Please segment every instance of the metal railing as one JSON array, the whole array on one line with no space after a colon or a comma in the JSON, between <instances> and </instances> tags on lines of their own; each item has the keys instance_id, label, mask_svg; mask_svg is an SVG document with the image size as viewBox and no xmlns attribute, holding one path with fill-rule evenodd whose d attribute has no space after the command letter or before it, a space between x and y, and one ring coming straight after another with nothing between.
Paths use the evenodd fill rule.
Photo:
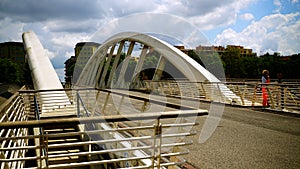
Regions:
<instances>
[{"instance_id":1,"label":"metal railing","mask_svg":"<svg viewBox=\"0 0 300 169\"><path fill-rule=\"evenodd\" d=\"M0 145L1 150L0 153L0 158L3 159L10 159L21 158L25 157L26 150L24 149L11 149L9 148L14 147L18 146L23 147L28 145L27 139L18 139L20 140L11 139L1 140L4 138L10 138L16 136L24 136L28 135L28 130L25 126L24 128L14 128L4 129L0 130L0 140L1 138ZM28 120L24 107L24 103L22 98L23 97L18 94L20 93L16 93L11 97L1 106L0 110L1 114L0 119L0 124L7 123L7 122L12 123L22 121L20 122L27 121L27 118ZM0 162L0 168L8 169L13 168L23 168L24 166L24 162L22 161L13 161L6 163Z\"/></svg>"},{"instance_id":2,"label":"metal railing","mask_svg":"<svg viewBox=\"0 0 300 169\"><path fill-rule=\"evenodd\" d=\"M146 91L159 94L184 98L191 98L198 99L206 101L217 101L212 99L214 98L223 97L225 92L233 92L239 98L235 98L241 101L237 103L234 99L232 100L220 99L229 104L237 104L243 106L262 106L262 91L261 93L262 86L265 86L268 91L268 98L269 108L278 110L289 111L293 111L300 112L300 84L291 82L287 83L274 83L264 84L256 82L221 82L217 83L201 82L190 82L182 80L180 81L144 81L139 89L142 89ZM221 84L226 85L230 91L226 91L220 89Z\"/></svg>"},{"instance_id":3,"label":"metal railing","mask_svg":"<svg viewBox=\"0 0 300 169\"><path fill-rule=\"evenodd\" d=\"M193 132L185 132L169 134L164 134L163 129L171 127L175 127L179 128L187 126L192 126L196 123L166 124L160 124L160 120L165 116L163 112L154 125L134 127L126 127L101 130L91 130L82 132L78 132L55 134L50 134L19 136L1 138L1 142L13 140L20 141L18 140L38 139L43 140L40 145L28 146L22 146L18 145L10 147L4 147L0 149L2 151L14 151L23 150L23 151L44 149L48 150L54 148L64 148L67 146L80 146L90 147L95 144L100 145L112 145L106 149L100 150L95 150L89 149L83 152L67 153L63 153L54 155L44 154L37 155L33 157L24 157L4 158L0 159L1 163L5 164L6 168L24 168L20 166L10 165L12 163L21 162L25 165L25 161L34 160L41 160L45 159L47 161L51 158L58 158L75 156L76 157L81 156L90 157L90 160L86 161L81 161L70 163L67 162L63 164L41 166L40 168L57 168L66 167L70 168L82 166L87 166L111 163L118 167L137 168L148 168L174 166L184 163L184 161L173 160L175 156L185 155L189 151L181 147L192 143L188 141L180 141L182 137L193 135ZM53 138L65 136L87 135L100 134L98 133L111 135L119 133L125 133L129 136L122 138L95 140L87 140L79 142L55 144L49 145L47 141ZM102 118L88 118L83 120L76 118L65 121L57 122L54 124L59 125L68 123L83 124L94 123L95 121L104 123L107 121L114 121L119 122L124 120L124 116L116 117ZM53 125L53 121L49 120L45 120L42 124L37 121L31 121L26 125L28 128L35 127L41 127L49 125ZM10 128L17 129L25 126L21 123L16 123L12 124L2 123L0 128ZM97 159L92 161L94 155L109 153L111 158L113 155L115 158L101 160ZM194 112L183 112L179 113L188 116L202 115L203 112ZM152 131L153 135L141 135L143 134L136 135L132 134L145 130ZM136 119L142 120L142 118L151 119L159 115L154 113ZM167 113L167 116L179 116L178 112ZM175 140L178 140L171 143L165 140L171 138L179 138ZM126 148L126 144L131 145ZM116 144L116 147L111 146ZM37 168L39 167L29 167L32 168Z\"/></svg>"},{"instance_id":4,"label":"metal railing","mask_svg":"<svg viewBox=\"0 0 300 169\"><path fill-rule=\"evenodd\" d=\"M144 111L151 100L114 91L101 90L97 89L85 89L74 91L70 90L66 90L67 94L73 93L71 100L72 106L56 108L51 107L44 112L39 110L45 110L48 106L39 104L39 97L40 93L44 94L50 91L20 91L8 109L6 115L1 116L6 120L1 121L0 126L1 137L0 140L1 146L0 150L1 154L0 161L1 168L76 168L84 167L95 168L100 166L110 168L176 168L185 162L180 156L190 152L183 147L193 143L183 138L196 134L196 133L189 130L197 123L189 118L191 117L207 115L207 111L203 110L193 109L186 107L181 110L175 110L179 106L171 103L168 104L173 110L162 112L154 112L148 113ZM141 112L139 113L124 114L125 109L121 109L119 104L126 104L126 102L120 102L112 108L112 104L111 99L114 95L123 99L128 98L133 102L139 103ZM63 128L67 126L77 128L77 130L65 132L65 129L55 133L51 130L48 130L49 126L53 128ZM56 150L67 148L75 147L76 151L68 151L60 152ZM68 112L73 110L73 116L62 116L63 110ZM66 142L67 138L80 138L70 142ZM150 104L164 104L157 101ZM63 118L52 118L58 115ZM53 163L53 161L62 161L59 163ZM96 105L101 108L95 110ZM54 140L62 139L58 142L54 142ZM14 115L10 116L11 113L15 113ZM96 96L96 100L92 98Z\"/></svg>"},{"instance_id":5,"label":"metal railing","mask_svg":"<svg viewBox=\"0 0 300 169\"><path fill-rule=\"evenodd\" d=\"M9 104L1 105L0 134L0 166L5 169L16 168L72 168L88 166L96 168L103 165L109 168L178 168L184 161L180 156L189 152L183 147L192 143L182 138L196 134L190 130L195 123L190 117L206 115L207 111L170 103L149 98L145 96L114 90L86 89L58 90L66 92L70 99L70 105L53 107L53 103L61 101L58 99L48 102L51 106L46 103L40 104L40 95L47 96L48 92L50 97L57 90L33 91L20 91L8 100ZM261 88L263 84L268 92L270 109L277 109L289 111L299 111L300 86L296 83L286 83L282 84L272 83L268 84L252 83L231 83L223 83L241 99L244 106L261 106L262 98ZM220 90L211 91L213 87L220 86L217 84L165 81L153 82L144 82L144 89L153 93L189 99L197 99L211 101L212 93L221 98ZM148 106L154 104L168 107L162 112L146 112ZM48 133L49 125L57 128L72 127L77 129L70 131L53 133L50 129ZM67 151L58 153L55 150L67 147L77 147L76 151ZM65 137L75 139L73 142L52 142ZM52 163L58 159L65 159L58 163ZM193 92L196 88L200 92ZM128 106L129 103L134 106Z\"/></svg>"}]
</instances>

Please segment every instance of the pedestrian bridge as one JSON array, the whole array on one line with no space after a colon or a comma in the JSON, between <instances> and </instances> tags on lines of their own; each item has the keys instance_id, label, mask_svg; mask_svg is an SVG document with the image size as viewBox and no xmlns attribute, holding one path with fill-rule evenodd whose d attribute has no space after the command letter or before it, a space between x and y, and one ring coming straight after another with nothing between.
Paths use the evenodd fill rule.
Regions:
<instances>
[{"instance_id":1,"label":"pedestrian bridge","mask_svg":"<svg viewBox=\"0 0 300 169\"><path fill-rule=\"evenodd\" d=\"M243 106L257 106L260 102L260 93L256 91L260 84L225 83L220 81L200 65L172 46L161 40L149 35L134 33L122 33L111 37L99 47L95 54L91 57L79 76L75 78L76 82L72 89L64 89L58 82L51 68L43 51L43 47L34 33L30 32L23 35L29 65L31 69L34 85L34 89L23 88L17 93L5 104L1 106L0 133L0 164L2 168L102 168L182 168L187 165L185 161L181 156L190 152L184 147L193 143L187 138L196 134L193 130L193 126L198 125L197 118L210 118L209 111L201 109L200 101L218 102ZM45 73L54 79L45 78ZM47 65L42 67L41 63Z\"/></svg>"}]
</instances>

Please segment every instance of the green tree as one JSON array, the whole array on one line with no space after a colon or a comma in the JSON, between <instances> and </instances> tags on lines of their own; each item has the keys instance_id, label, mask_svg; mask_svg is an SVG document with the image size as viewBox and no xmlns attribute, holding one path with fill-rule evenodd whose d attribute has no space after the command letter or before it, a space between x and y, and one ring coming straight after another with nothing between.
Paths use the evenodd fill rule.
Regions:
<instances>
[{"instance_id":1,"label":"green tree","mask_svg":"<svg viewBox=\"0 0 300 169\"><path fill-rule=\"evenodd\" d=\"M1 71L0 76L0 81L3 83L16 83L20 84L23 80L23 76L21 71L22 71L20 66L16 63L15 63L8 59L4 58L5 59L0 59L0 67Z\"/></svg>"},{"instance_id":2,"label":"green tree","mask_svg":"<svg viewBox=\"0 0 300 169\"><path fill-rule=\"evenodd\" d=\"M259 66L259 58L257 57L243 57L245 58L241 58L240 66L241 68L240 77L243 78L256 78L260 77L261 72Z\"/></svg>"},{"instance_id":3,"label":"green tree","mask_svg":"<svg viewBox=\"0 0 300 169\"><path fill-rule=\"evenodd\" d=\"M260 76L262 71L262 70L267 69L265 70L269 70L271 79L273 78L277 78L277 74L280 73L281 73L285 70L283 69L291 69L288 67L284 68L285 62L286 61L283 61L281 56L277 53L275 53L272 55L268 53L265 54L259 57L260 72Z\"/></svg>"},{"instance_id":4,"label":"green tree","mask_svg":"<svg viewBox=\"0 0 300 169\"><path fill-rule=\"evenodd\" d=\"M222 79L226 77L224 77L224 72L223 63L218 53L214 51L202 51L192 50L188 52L188 55L205 68L217 77Z\"/></svg>"},{"instance_id":5,"label":"green tree","mask_svg":"<svg viewBox=\"0 0 300 169\"><path fill-rule=\"evenodd\" d=\"M224 66L226 76L232 78L238 78L240 77L240 73L242 69L241 66L242 61L240 57L240 50L235 48L229 47L227 47L225 51L222 55L221 57L224 63L225 63Z\"/></svg>"},{"instance_id":6,"label":"green tree","mask_svg":"<svg viewBox=\"0 0 300 169\"><path fill-rule=\"evenodd\" d=\"M283 70L286 70L284 71L283 72L283 77L285 78L289 78L300 79L300 73L299 75L300 69L300 52L299 54L295 54L291 56L290 60L287 61L285 65L283 65Z\"/></svg>"}]
</instances>

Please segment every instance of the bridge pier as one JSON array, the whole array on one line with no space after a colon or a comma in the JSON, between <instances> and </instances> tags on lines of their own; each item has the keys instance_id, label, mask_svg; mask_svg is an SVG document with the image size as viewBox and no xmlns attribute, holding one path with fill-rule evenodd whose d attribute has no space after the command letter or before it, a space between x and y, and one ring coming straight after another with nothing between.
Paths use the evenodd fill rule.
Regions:
<instances>
[{"instance_id":1,"label":"bridge pier","mask_svg":"<svg viewBox=\"0 0 300 169\"><path fill-rule=\"evenodd\" d=\"M45 50L42 45L35 33L31 31L27 32L24 32L22 36L26 53L26 60L28 63L31 72L33 84L35 90L49 90L53 89L58 90L63 90L63 87L48 57L45 52ZM41 103L42 109L43 112L43 104L48 104L46 105L52 104L52 108L55 109L61 108L71 104L65 92L63 91L50 91L45 94L41 94L39 95ZM55 98L62 100L62 102L56 103Z\"/></svg>"}]
</instances>

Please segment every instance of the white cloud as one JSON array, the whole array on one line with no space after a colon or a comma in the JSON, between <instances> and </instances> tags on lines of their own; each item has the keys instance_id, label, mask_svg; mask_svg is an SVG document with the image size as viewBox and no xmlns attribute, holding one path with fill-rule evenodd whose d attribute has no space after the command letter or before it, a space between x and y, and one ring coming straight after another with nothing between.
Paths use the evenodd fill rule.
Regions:
<instances>
[{"instance_id":1,"label":"white cloud","mask_svg":"<svg viewBox=\"0 0 300 169\"><path fill-rule=\"evenodd\" d=\"M113 35L122 32L131 32L148 33L152 33L165 35L178 40L182 42L187 42L184 44L191 47L195 47L201 43L207 42L207 40L195 26L183 18L172 15L167 14L147 13L140 13L120 18L121 19L116 19L106 24L104 28L98 30L92 37L91 41L99 42L101 43L108 38Z\"/></svg>"},{"instance_id":2,"label":"white cloud","mask_svg":"<svg viewBox=\"0 0 300 169\"><path fill-rule=\"evenodd\" d=\"M239 17L244 20L249 21L249 20L253 20L254 18L253 14L250 13L246 13L239 16Z\"/></svg>"},{"instance_id":3,"label":"white cloud","mask_svg":"<svg viewBox=\"0 0 300 169\"><path fill-rule=\"evenodd\" d=\"M282 9L282 4L280 0L273 0L273 4L278 8L274 10L274 12L279 13L280 13L281 7Z\"/></svg>"},{"instance_id":4,"label":"white cloud","mask_svg":"<svg viewBox=\"0 0 300 169\"><path fill-rule=\"evenodd\" d=\"M102 39L96 39L96 42L102 43L106 39L117 31L130 30L141 30L147 32L157 32L172 31L167 33L173 37L184 42L190 41L195 43L199 42L198 36L194 36L193 30L186 29L179 18L176 22L165 22L163 17L151 18L155 20L155 24L151 24L143 25L145 18L141 17L140 19L128 22L126 28L119 29L110 24L108 29L104 27L111 21L126 16L139 13L148 12L161 13L175 15L184 18L194 24L201 30L215 30L219 28L229 27L230 25L237 24L239 18L247 21L252 20L252 24L239 33L231 29L225 29L221 35L218 35L215 41L224 45L231 43L243 45L253 48L257 51L274 50L286 50L288 54L297 51L296 47L299 46L299 21L295 22L295 16L291 15L272 15L255 22L253 14L249 13L238 15L245 8L259 0L223 0L218 2L209 0L151 0L147 1L133 0L128 1L112 0L79 1L75 3L68 0L63 1L57 0L47 1L43 1L36 3L29 0L0 0L0 41L21 41L22 32L32 30L37 34L47 51L52 62L56 68L62 68L66 58L74 55L74 47L77 42L82 41L87 41L91 37L96 37L92 34L104 26ZM278 11L280 10L282 1L278 0L273 0L273 4L278 5ZM290 3L296 3L300 0L289 0ZM121 23L116 22L116 26Z\"/></svg>"},{"instance_id":5,"label":"white cloud","mask_svg":"<svg viewBox=\"0 0 300 169\"><path fill-rule=\"evenodd\" d=\"M66 51L65 53L66 59L70 58L70 57L75 55L74 51Z\"/></svg>"},{"instance_id":6,"label":"white cloud","mask_svg":"<svg viewBox=\"0 0 300 169\"><path fill-rule=\"evenodd\" d=\"M65 82L64 75L65 71L64 73L64 68L58 68L60 69L55 69L56 72L60 80L60 81Z\"/></svg>"},{"instance_id":7,"label":"white cloud","mask_svg":"<svg viewBox=\"0 0 300 169\"><path fill-rule=\"evenodd\" d=\"M273 0L273 4L276 6L280 7L281 5L281 4L280 0Z\"/></svg>"},{"instance_id":8,"label":"white cloud","mask_svg":"<svg viewBox=\"0 0 300 169\"><path fill-rule=\"evenodd\" d=\"M231 0L227 0L229 1L219 1L220 5L215 8L210 8L213 10L208 11L202 15L195 15L188 18L189 20L203 30L207 30L214 29L218 27L227 26L232 24L236 22L237 16L240 10L245 9L250 4L254 2L256 0L235 0L237 1ZM205 10L204 7L201 9ZM211 1L214 2L215 4L215 1Z\"/></svg>"},{"instance_id":9,"label":"white cloud","mask_svg":"<svg viewBox=\"0 0 300 169\"><path fill-rule=\"evenodd\" d=\"M23 27L24 29L24 23L20 22L15 22L10 18L7 17L2 20L0 20L0 40L11 41L21 41L22 37Z\"/></svg>"},{"instance_id":10,"label":"white cloud","mask_svg":"<svg viewBox=\"0 0 300 169\"><path fill-rule=\"evenodd\" d=\"M271 52L279 52L283 55L288 55L298 53L300 52L298 47L300 46L300 23L299 19L297 19L300 15L300 13L293 13L291 14L275 14L263 17L262 19L256 22L252 22L249 26L242 31L241 32L237 32L231 29L227 29L217 36L215 43L219 45L225 45L230 44L241 45L252 49L259 54L263 54L268 51Z\"/></svg>"},{"instance_id":11,"label":"white cloud","mask_svg":"<svg viewBox=\"0 0 300 169\"><path fill-rule=\"evenodd\" d=\"M46 55L50 58L48 59L53 59L54 58L56 54L54 52L50 51L47 49L45 49L45 51Z\"/></svg>"},{"instance_id":12,"label":"white cloud","mask_svg":"<svg viewBox=\"0 0 300 169\"><path fill-rule=\"evenodd\" d=\"M80 0L77 4L71 1L64 1L54 0L49 2L43 1L36 3L30 1L20 2L4 1L0 2L0 6L5 6L1 12L0 10L0 19L4 16L10 16L13 20L20 21L20 23L28 24L43 23L42 30L44 32L66 32L70 33L79 32L84 32L88 33L95 32L98 28L104 24L107 19L111 19L129 15L134 13L147 12L166 13L176 15L187 19L197 25L201 29L209 29L231 24L235 22L237 14L240 10L246 8L248 5L257 0L224 0L216 3L215 1L207 0L200 0L196 1L192 0L148 0L146 5L144 1L136 0L127 1L111 0L101 0L85 2ZM159 25L163 27L164 25Z\"/></svg>"},{"instance_id":13,"label":"white cloud","mask_svg":"<svg viewBox=\"0 0 300 169\"><path fill-rule=\"evenodd\" d=\"M78 42L87 41L89 39L89 35L88 35L85 33L52 33L52 37L53 36L51 40L52 44L58 47L63 48L74 48L74 47Z\"/></svg>"}]
</instances>

